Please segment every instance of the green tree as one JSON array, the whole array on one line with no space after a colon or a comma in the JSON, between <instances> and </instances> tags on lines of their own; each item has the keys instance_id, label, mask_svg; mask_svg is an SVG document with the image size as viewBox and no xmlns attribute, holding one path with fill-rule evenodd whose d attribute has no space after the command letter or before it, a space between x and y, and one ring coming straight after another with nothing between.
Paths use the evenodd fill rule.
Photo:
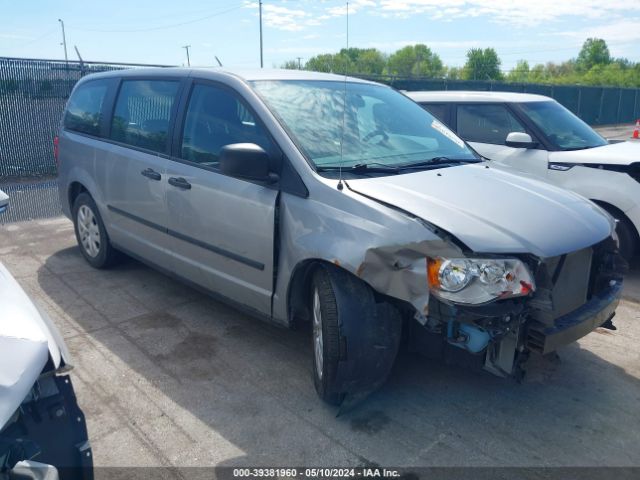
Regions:
<instances>
[{"instance_id":1,"label":"green tree","mask_svg":"<svg viewBox=\"0 0 640 480\"><path fill-rule=\"evenodd\" d=\"M529 63L525 60L519 60L516 65L508 74L506 79L510 82L516 82L523 83L529 81L529 77L530 71Z\"/></svg>"},{"instance_id":2,"label":"green tree","mask_svg":"<svg viewBox=\"0 0 640 480\"><path fill-rule=\"evenodd\" d=\"M548 77L547 73L543 64L537 64L531 68L528 79L529 82L536 83L545 83Z\"/></svg>"},{"instance_id":3,"label":"green tree","mask_svg":"<svg viewBox=\"0 0 640 480\"><path fill-rule=\"evenodd\" d=\"M463 78L470 80L502 80L503 77L500 68L501 62L494 48L481 49L477 48L473 48L468 51L467 56L467 60L463 69Z\"/></svg>"},{"instance_id":4,"label":"green tree","mask_svg":"<svg viewBox=\"0 0 640 480\"><path fill-rule=\"evenodd\" d=\"M308 70L320 72L334 72L334 59L336 56L336 54L321 54L313 57L308 60L305 65L305 70Z\"/></svg>"},{"instance_id":5,"label":"green tree","mask_svg":"<svg viewBox=\"0 0 640 480\"><path fill-rule=\"evenodd\" d=\"M293 59L295 60L288 60L281 65L280 68L287 69L296 70L301 68L297 59Z\"/></svg>"},{"instance_id":6,"label":"green tree","mask_svg":"<svg viewBox=\"0 0 640 480\"><path fill-rule=\"evenodd\" d=\"M450 67L446 69L446 78L452 80L459 80L461 77L461 69L457 67Z\"/></svg>"},{"instance_id":7,"label":"green tree","mask_svg":"<svg viewBox=\"0 0 640 480\"><path fill-rule=\"evenodd\" d=\"M491 48L481 49L471 49L467 54L467 60L463 68L444 66L439 56L425 45L418 44L402 48L388 56L376 49L366 49L356 48L342 49L338 53L317 55L306 62L304 69L323 72L348 73L355 75L378 75L382 73L410 77L424 76L434 78L485 80L505 80L511 82L524 82L567 85L582 84L640 88L640 63L635 63L623 58L612 58L604 40L590 38L585 42L577 58L558 63L549 62L532 66L524 59L517 62L517 66L504 77L500 70L500 60L495 50ZM282 68L298 68L298 64L294 59L282 64ZM0 84L0 93L11 89L11 84Z\"/></svg>"},{"instance_id":8,"label":"green tree","mask_svg":"<svg viewBox=\"0 0 640 480\"><path fill-rule=\"evenodd\" d=\"M340 50L337 54L321 54L313 57L307 61L304 68L308 70L323 72L343 73L373 75L378 75L382 73L386 64L386 59L382 52L375 49L371 49L349 48Z\"/></svg>"},{"instance_id":9,"label":"green tree","mask_svg":"<svg viewBox=\"0 0 640 480\"><path fill-rule=\"evenodd\" d=\"M606 65L612 62L612 59L606 42L602 39L592 38L588 38L584 43L580 51L576 60L576 64L579 69L586 72L596 65Z\"/></svg>"},{"instance_id":10,"label":"green tree","mask_svg":"<svg viewBox=\"0 0 640 480\"><path fill-rule=\"evenodd\" d=\"M442 78L445 73L445 69L441 59L436 53L432 52L430 48L422 44L410 45L398 50L389 56L387 71L389 74L408 77L413 76L421 76L435 78Z\"/></svg>"},{"instance_id":11,"label":"green tree","mask_svg":"<svg viewBox=\"0 0 640 480\"><path fill-rule=\"evenodd\" d=\"M382 74L386 65L387 61L383 53L376 49L370 48L372 49L359 49L357 57L351 61L355 64L355 71L358 73L378 75Z\"/></svg>"}]
</instances>

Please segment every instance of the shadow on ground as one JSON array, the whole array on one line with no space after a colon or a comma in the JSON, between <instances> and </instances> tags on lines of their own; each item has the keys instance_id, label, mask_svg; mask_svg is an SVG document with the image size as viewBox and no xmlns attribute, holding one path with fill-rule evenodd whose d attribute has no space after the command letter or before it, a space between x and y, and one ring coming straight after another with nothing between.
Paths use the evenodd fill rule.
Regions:
<instances>
[{"instance_id":1,"label":"shadow on ground","mask_svg":"<svg viewBox=\"0 0 640 480\"><path fill-rule=\"evenodd\" d=\"M71 348L77 356L78 374L87 388L81 399L88 417L94 418L92 437L108 446L119 427L109 417L114 410L152 454L169 464L278 465L345 465L349 464L535 466L640 465L640 420L636 410L640 400L639 378L624 371L624 348L637 353L638 326L630 333L593 333L584 341L561 350L559 363L541 362L533 366L523 384L448 366L402 352L386 385L353 411L336 418L336 411L317 400L311 379L311 350L307 332L286 330L256 321L130 259L110 271L93 270L85 265L76 246L46 254L37 276L39 287L61 313ZM631 320L622 320L622 327L630 328Z\"/></svg>"}]
</instances>

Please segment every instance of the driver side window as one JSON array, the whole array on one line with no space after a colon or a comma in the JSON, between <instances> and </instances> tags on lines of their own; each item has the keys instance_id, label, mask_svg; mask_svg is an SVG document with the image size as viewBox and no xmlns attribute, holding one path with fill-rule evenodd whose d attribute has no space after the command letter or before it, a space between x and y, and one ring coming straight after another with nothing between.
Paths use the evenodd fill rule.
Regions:
<instances>
[{"instance_id":1,"label":"driver side window","mask_svg":"<svg viewBox=\"0 0 640 480\"><path fill-rule=\"evenodd\" d=\"M187 109L184 123L181 150L181 158L205 166L217 168L219 163L219 153L223 146L236 143L255 143L268 152L272 150L272 143L263 128L237 96L228 90L208 85L202 85L196 84L192 90Z\"/></svg>"},{"instance_id":2,"label":"driver side window","mask_svg":"<svg viewBox=\"0 0 640 480\"><path fill-rule=\"evenodd\" d=\"M499 145L504 145L506 140L507 135L511 132L526 132L525 128L507 108L505 105L497 104L466 104L468 105L457 105L457 132L460 137L467 141Z\"/></svg>"}]
</instances>

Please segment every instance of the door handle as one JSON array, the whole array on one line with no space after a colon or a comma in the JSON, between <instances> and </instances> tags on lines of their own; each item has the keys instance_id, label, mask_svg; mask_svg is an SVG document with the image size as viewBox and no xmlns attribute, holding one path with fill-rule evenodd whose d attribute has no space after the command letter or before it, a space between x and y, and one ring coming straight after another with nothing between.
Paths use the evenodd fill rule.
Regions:
<instances>
[{"instance_id":1,"label":"door handle","mask_svg":"<svg viewBox=\"0 0 640 480\"><path fill-rule=\"evenodd\" d=\"M181 177L170 177L168 181L168 183L176 187L187 190L191 189L191 185L188 181Z\"/></svg>"},{"instance_id":2,"label":"door handle","mask_svg":"<svg viewBox=\"0 0 640 480\"><path fill-rule=\"evenodd\" d=\"M161 180L161 174L157 172L150 168L144 169L146 170L141 171L141 175L142 175L150 179L158 181Z\"/></svg>"}]
</instances>

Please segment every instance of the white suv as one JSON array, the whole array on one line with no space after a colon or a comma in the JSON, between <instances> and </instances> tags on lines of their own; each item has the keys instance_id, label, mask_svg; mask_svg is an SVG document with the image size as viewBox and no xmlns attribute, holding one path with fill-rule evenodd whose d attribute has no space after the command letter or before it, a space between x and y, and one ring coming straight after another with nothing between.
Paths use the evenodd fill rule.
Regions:
<instances>
[{"instance_id":1,"label":"white suv","mask_svg":"<svg viewBox=\"0 0 640 480\"><path fill-rule=\"evenodd\" d=\"M554 184L574 191L594 201L617 219L621 253L628 259L637 251L640 226L640 142L627 142L609 143L575 115L551 98L539 95L499 92L434 91L430 92L407 92L408 96L421 105L465 140L481 155L491 160L494 166L512 172L543 179Z\"/></svg>"}]
</instances>

